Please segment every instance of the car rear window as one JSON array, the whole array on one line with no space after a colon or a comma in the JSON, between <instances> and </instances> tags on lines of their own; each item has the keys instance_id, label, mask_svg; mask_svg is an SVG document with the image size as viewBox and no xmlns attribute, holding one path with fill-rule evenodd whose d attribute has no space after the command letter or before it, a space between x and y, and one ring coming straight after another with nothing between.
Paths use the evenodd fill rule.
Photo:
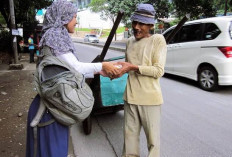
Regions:
<instances>
[{"instance_id":1,"label":"car rear window","mask_svg":"<svg viewBox=\"0 0 232 157\"><path fill-rule=\"evenodd\" d=\"M204 31L203 36L203 40L212 40L216 38L221 32L219 28L213 23L207 23L206 22Z\"/></svg>"},{"instance_id":2,"label":"car rear window","mask_svg":"<svg viewBox=\"0 0 232 157\"><path fill-rule=\"evenodd\" d=\"M88 35L91 37L96 37L96 35Z\"/></svg>"},{"instance_id":3,"label":"car rear window","mask_svg":"<svg viewBox=\"0 0 232 157\"><path fill-rule=\"evenodd\" d=\"M230 23L229 29L229 33L231 40L232 38L232 20Z\"/></svg>"}]
</instances>

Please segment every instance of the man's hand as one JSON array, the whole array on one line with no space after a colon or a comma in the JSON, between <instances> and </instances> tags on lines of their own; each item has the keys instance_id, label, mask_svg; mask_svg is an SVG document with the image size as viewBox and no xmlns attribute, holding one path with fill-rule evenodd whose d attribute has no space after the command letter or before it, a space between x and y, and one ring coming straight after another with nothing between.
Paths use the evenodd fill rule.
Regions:
<instances>
[{"instance_id":1,"label":"man's hand","mask_svg":"<svg viewBox=\"0 0 232 157\"><path fill-rule=\"evenodd\" d=\"M107 75L108 76L111 78L114 78L114 76L118 75L120 71L119 70L116 66L113 65L116 63L110 62L103 62L102 65L102 69Z\"/></svg>"},{"instance_id":2,"label":"man's hand","mask_svg":"<svg viewBox=\"0 0 232 157\"><path fill-rule=\"evenodd\" d=\"M138 66L132 64L127 62L118 62L114 65L120 67L119 70L119 74L114 76L114 78L120 77L124 74L127 73L132 70L134 71L138 71Z\"/></svg>"},{"instance_id":3,"label":"man's hand","mask_svg":"<svg viewBox=\"0 0 232 157\"><path fill-rule=\"evenodd\" d=\"M102 71L99 72L100 75L111 78L112 79L114 79L120 77L124 74L132 70L134 71L138 71L138 66L132 64L127 62L104 62L103 61L102 66L103 64Z\"/></svg>"}]
</instances>

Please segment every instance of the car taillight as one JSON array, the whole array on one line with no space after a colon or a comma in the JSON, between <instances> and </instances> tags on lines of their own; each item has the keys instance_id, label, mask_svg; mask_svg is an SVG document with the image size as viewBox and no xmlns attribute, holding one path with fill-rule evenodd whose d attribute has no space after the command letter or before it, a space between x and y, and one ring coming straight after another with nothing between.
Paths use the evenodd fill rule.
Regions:
<instances>
[{"instance_id":1,"label":"car taillight","mask_svg":"<svg viewBox=\"0 0 232 157\"><path fill-rule=\"evenodd\" d=\"M232 47L218 47L221 52L228 58L231 58L232 56Z\"/></svg>"}]
</instances>

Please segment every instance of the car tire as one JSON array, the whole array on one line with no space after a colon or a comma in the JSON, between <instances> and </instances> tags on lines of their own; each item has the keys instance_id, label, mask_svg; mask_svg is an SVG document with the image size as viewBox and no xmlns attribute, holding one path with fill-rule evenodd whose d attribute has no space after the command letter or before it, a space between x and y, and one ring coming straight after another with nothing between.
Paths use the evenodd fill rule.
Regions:
<instances>
[{"instance_id":1,"label":"car tire","mask_svg":"<svg viewBox=\"0 0 232 157\"><path fill-rule=\"evenodd\" d=\"M200 86L203 90L209 91L213 91L217 89L218 87L218 75L216 71L213 67L209 66L205 66L201 68L200 67L198 74L198 82Z\"/></svg>"}]
</instances>

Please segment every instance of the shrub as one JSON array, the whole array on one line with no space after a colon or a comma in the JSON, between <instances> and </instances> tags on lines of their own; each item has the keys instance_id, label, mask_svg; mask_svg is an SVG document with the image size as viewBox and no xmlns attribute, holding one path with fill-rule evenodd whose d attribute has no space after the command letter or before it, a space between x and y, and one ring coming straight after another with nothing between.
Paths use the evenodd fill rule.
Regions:
<instances>
[{"instance_id":1,"label":"shrub","mask_svg":"<svg viewBox=\"0 0 232 157\"><path fill-rule=\"evenodd\" d=\"M9 31L4 30L0 30L0 51L5 51L10 52L11 50L11 45L10 47L11 43L11 36Z\"/></svg>"}]
</instances>

